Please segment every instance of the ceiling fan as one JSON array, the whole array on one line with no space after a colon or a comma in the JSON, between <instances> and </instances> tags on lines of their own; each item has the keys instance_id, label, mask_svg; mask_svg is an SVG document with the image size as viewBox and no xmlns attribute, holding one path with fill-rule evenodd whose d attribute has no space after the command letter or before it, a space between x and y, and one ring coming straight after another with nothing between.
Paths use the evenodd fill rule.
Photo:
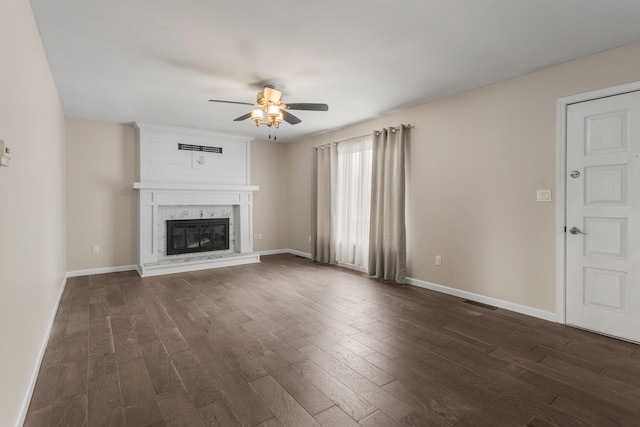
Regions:
<instances>
[{"instance_id":1,"label":"ceiling fan","mask_svg":"<svg viewBox=\"0 0 640 427\"><path fill-rule=\"evenodd\" d=\"M210 102L226 103L248 105L255 107L252 111L234 119L234 121L242 121L250 118L255 122L256 126L264 125L271 127L279 128L281 122L284 121L292 125L300 123L300 119L286 110L294 110L328 111L328 105L319 103L299 103L285 104L282 100L282 93L271 85L266 85L261 92L257 93L257 100L255 104L244 102L209 99Z\"/></svg>"}]
</instances>

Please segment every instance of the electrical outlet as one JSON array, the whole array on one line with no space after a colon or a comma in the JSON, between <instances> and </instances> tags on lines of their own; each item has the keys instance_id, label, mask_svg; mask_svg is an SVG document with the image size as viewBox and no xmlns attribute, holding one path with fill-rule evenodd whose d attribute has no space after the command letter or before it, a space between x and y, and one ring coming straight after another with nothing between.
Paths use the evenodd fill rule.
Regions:
<instances>
[{"instance_id":1,"label":"electrical outlet","mask_svg":"<svg viewBox=\"0 0 640 427\"><path fill-rule=\"evenodd\" d=\"M262 240L262 234L258 234L258 240Z\"/></svg>"},{"instance_id":2,"label":"electrical outlet","mask_svg":"<svg viewBox=\"0 0 640 427\"><path fill-rule=\"evenodd\" d=\"M442 266L442 257L440 255L436 255L436 257L435 262L437 266Z\"/></svg>"},{"instance_id":3,"label":"electrical outlet","mask_svg":"<svg viewBox=\"0 0 640 427\"><path fill-rule=\"evenodd\" d=\"M92 253L94 254L98 254L100 253L100 249L99 245L93 245L92 248Z\"/></svg>"},{"instance_id":4,"label":"electrical outlet","mask_svg":"<svg viewBox=\"0 0 640 427\"><path fill-rule=\"evenodd\" d=\"M253 237L254 240L258 240L258 234L254 234Z\"/></svg>"}]
</instances>

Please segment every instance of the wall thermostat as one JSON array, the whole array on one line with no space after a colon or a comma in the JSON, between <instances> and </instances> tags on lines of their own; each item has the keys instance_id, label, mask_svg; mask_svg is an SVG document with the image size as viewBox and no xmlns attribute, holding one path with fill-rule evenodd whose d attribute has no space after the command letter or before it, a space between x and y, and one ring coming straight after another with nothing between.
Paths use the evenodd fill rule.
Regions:
<instances>
[{"instance_id":1,"label":"wall thermostat","mask_svg":"<svg viewBox=\"0 0 640 427\"><path fill-rule=\"evenodd\" d=\"M0 166L9 166L9 163L11 159L11 154L10 150L6 145L4 141L5 140L0 140Z\"/></svg>"}]
</instances>

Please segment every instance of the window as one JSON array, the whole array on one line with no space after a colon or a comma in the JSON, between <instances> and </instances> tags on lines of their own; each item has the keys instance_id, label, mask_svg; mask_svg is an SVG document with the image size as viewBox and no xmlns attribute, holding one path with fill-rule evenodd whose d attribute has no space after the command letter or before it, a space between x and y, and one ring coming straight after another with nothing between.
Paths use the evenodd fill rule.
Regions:
<instances>
[{"instance_id":1,"label":"window","mask_svg":"<svg viewBox=\"0 0 640 427\"><path fill-rule=\"evenodd\" d=\"M336 260L341 263L347 264L366 269L368 261L371 193L372 141L371 135L352 139L338 144L336 184L335 215Z\"/></svg>"}]
</instances>

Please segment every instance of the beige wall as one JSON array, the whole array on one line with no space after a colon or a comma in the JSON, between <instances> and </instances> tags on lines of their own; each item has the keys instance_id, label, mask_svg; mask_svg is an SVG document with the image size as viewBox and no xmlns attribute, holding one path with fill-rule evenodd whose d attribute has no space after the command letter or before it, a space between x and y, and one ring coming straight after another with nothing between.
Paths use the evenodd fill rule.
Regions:
<instances>
[{"instance_id":1,"label":"beige wall","mask_svg":"<svg viewBox=\"0 0 640 427\"><path fill-rule=\"evenodd\" d=\"M289 176L288 187L289 248L310 253L308 238L310 227L310 178L311 147L321 143L366 134L375 128L406 123L414 124L409 157L410 179L408 219L408 268L410 277L467 291L555 313L555 203L536 203L536 189L553 189L555 200L556 169L556 102L558 98L640 80L640 42L464 93L368 122L294 143L288 147ZM443 267L436 267L434 261L437 254L443 256Z\"/></svg>"},{"instance_id":2,"label":"beige wall","mask_svg":"<svg viewBox=\"0 0 640 427\"><path fill-rule=\"evenodd\" d=\"M67 254L69 271L132 265L137 264L137 196L132 188L133 182L137 180L137 169L136 138L133 126L76 119L66 119L67 231ZM99 254L92 253L92 245L99 245Z\"/></svg>"},{"instance_id":3,"label":"beige wall","mask_svg":"<svg viewBox=\"0 0 640 427\"><path fill-rule=\"evenodd\" d=\"M256 185L260 187L260 191L254 193L253 198L254 204L253 213L254 234L261 234L263 240L254 240L254 251L261 251L283 249L287 247L287 182L288 176L286 155L287 151L286 144L255 140L251 144L251 185Z\"/></svg>"},{"instance_id":4,"label":"beige wall","mask_svg":"<svg viewBox=\"0 0 640 427\"><path fill-rule=\"evenodd\" d=\"M56 306L66 270L65 247L64 118L52 77L28 0L2 0L0 4L0 104L0 136L12 150L13 156L10 167L0 167L0 289L2 293L0 300L0 426L18 425L24 415L22 406L31 381Z\"/></svg>"}]
</instances>

